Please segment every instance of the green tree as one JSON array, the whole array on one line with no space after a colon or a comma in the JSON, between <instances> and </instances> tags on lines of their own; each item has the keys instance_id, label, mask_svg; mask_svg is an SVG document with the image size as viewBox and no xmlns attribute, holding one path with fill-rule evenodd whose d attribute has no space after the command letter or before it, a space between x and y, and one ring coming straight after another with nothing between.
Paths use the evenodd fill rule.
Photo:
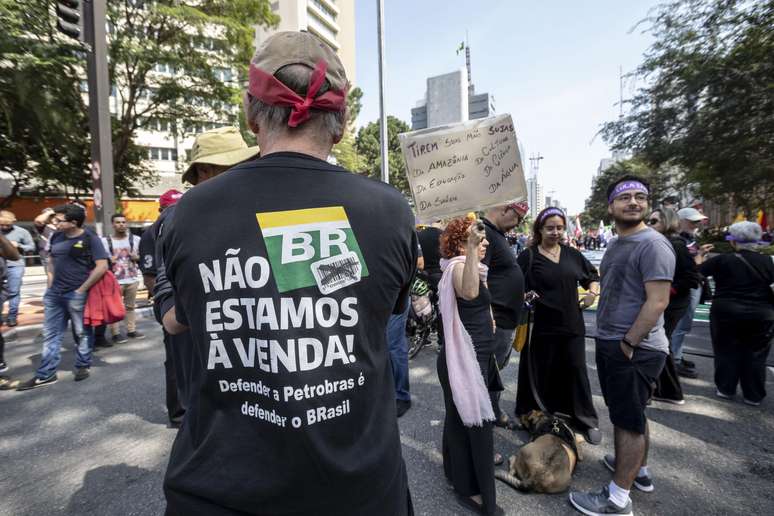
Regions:
<instances>
[{"instance_id":1,"label":"green tree","mask_svg":"<svg viewBox=\"0 0 774 516\"><path fill-rule=\"evenodd\" d=\"M91 189L88 119L80 88L83 55L78 44L57 34L52 13L53 2L22 2L15 0L0 0L0 19L4 28L0 35L1 72L0 77L0 169L14 179L10 195L3 200L1 206L6 207L22 190L84 192ZM127 155L119 170L124 181L117 184L119 190L150 179L150 170L145 167L136 147L130 144Z\"/></svg>"},{"instance_id":2,"label":"green tree","mask_svg":"<svg viewBox=\"0 0 774 516\"><path fill-rule=\"evenodd\" d=\"M410 199L411 195L406 173L405 161L401 151L398 135L411 130L408 124L393 116L388 116L388 161L390 183ZM361 167L355 171L361 174L377 179L381 179L381 159L379 121L374 121L360 129L355 140L355 149L361 160Z\"/></svg>"},{"instance_id":3,"label":"green tree","mask_svg":"<svg viewBox=\"0 0 774 516\"><path fill-rule=\"evenodd\" d=\"M190 134L203 124L219 121L228 124L245 126L240 120L242 85L246 82L248 65L253 52L254 26L274 27L280 19L272 13L269 0L206 0L202 1L158 0L152 1L123 0L108 2L109 48L110 55L109 74L119 96L118 129L114 144L114 157L117 165L129 156L136 130L146 124L161 120L168 123L176 136Z\"/></svg>"},{"instance_id":4,"label":"green tree","mask_svg":"<svg viewBox=\"0 0 774 516\"><path fill-rule=\"evenodd\" d=\"M608 206L607 189L612 182L621 177L628 174L639 176L650 183L651 207L659 207L662 202L676 193L681 180L680 175L673 171L666 173L662 170L653 168L641 159L634 158L616 163L602 172L592 181L592 193L585 203L585 208L580 217L583 227L597 227L601 219L607 224L613 223L607 211Z\"/></svg>"},{"instance_id":5,"label":"green tree","mask_svg":"<svg viewBox=\"0 0 774 516\"><path fill-rule=\"evenodd\" d=\"M605 140L618 149L631 150L655 170L666 165L684 170L684 181L695 186L699 194L714 200L732 199L735 204L750 209L771 204L774 194L774 90L771 85L774 74L774 2L770 0L680 0L660 5L645 22L656 40L634 73L645 84L628 103L628 113L618 121L605 124L601 132Z\"/></svg>"},{"instance_id":6,"label":"green tree","mask_svg":"<svg viewBox=\"0 0 774 516\"><path fill-rule=\"evenodd\" d=\"M356 137L355 132L355 122L362 108L362 100L363 92L359 87L355 87L348 92L347 101L347 125L345 133L341 141L333 147L332 153L339 165L351 171L359 171L361 168L361 161L356 149L355 144Z\"/></svg>"}]
</instances>

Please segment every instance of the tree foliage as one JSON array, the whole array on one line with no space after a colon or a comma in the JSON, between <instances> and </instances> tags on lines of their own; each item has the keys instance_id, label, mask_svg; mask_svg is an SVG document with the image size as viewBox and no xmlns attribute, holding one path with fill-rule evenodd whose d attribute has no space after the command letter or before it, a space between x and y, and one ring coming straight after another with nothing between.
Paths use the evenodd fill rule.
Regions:
<instances>
[{"instance_id":1,"label":"tree foliage","mask_svg":"<svg viewBox=\"0 0 774 516\"><path fill-rule=\"evenodd\" d=\"M374 121L360 129L355 140L355 149L360 159L359 168L353 171L377 179L381 178L380 126L378 121ZM389 177L390 184L397 188L407 197L411 196L406 173L405 161L401 151L398 137L400 133L411 131L408 124L393 116L388 116L388 155Z\"/></svg>"},{"instance_id":2,"label":"tree foliage","mask_svg":"<svg viewBox=\"0 0 774 516\"><path fill-rule=\"evenodd\" d=\"M274 26L279 19L271 13L269 0L204 0L194 1L166 0L115 0L107 3L110 82L114 85L116 111L113 115L112 126L115 185L117 193L137 194L140 186L152 184L156 176L147 163L147 150L135 143L136 131L144 125L162 120L169 124L175 141L214 121L236 124L241 103L240 94L253 48L254 25ZM0 37L0 169L14 177L14 189L6 204L22 189L91 191L89 135L87 111L80 89L86 78L85 48L56 32L55 0L28 2L20 0L0 0L0 19L3 28Z\"/></svg>"},{"instance_id":3,"label":"tree foliage","mask_svg":"<svg viewBox=\"0 0 774 516\"><path fill-rule=\"evenodd\" d=\"M608 211L607 188L612 182L621 177L628 174L639 176L650 183L650 202L652 207L658 207L667 199L675 194L678 190L681 179L680 175L673 171L666 173L662 170L653 168L642 160L636 158L618 162L603 171L593 180L591 196L586 200L584 211L581 215L581 222L584 227L596 227L601 219L606 224L613 223Z\"/></svg>"},{"instance_id":4,"label":"tree foliage","mask_svg":"<svg viewBox=\"0 0 774 516\"><path fill-rule=\"evenodd\" d=\"M362 101L363 91L359 87L355 87L348 92L347 99L347 125L345 133L341 141L333 147L332 153L339 165L351 171L357 171L361 169L361 161L355 147L355 122L362 108Z\"/></svg>"},{"instance_id":5,"label":"tree foliage","mask_svg":"<svg viewBox=\"0 0 774 516\"><path fill-rule=\"evenodd\" d=\"M633 73L646 83L628 103L628 113L619 120L603 125L602 136L616 149L631 150L653 169L668 165L684 170L684 179L702 195L716 200L731 195L735 204L749 208L769 205L774 195L774 54L774 0L679 0L659 6L645 21L656 40L644 57L644 61Z\"/></svg>"},{"instance_id":6,"label":"tree foliage","mask_svg":"<svg viewBox=\"0 0 774 516\"><path fill-rule=\"evenodd\" d=\"M151 2L135 0L108 1L109 47L110 56L109 75L119 95L118 134L114 142L114 155L117 163L126 157L136 130L146 124L161 120L171 124L170 128L177 137L194 133L201 125L216 121L234 125L239 124L242 86L246 81L248 65L253 52L254 25L275 26L280 19L272 13L269 0L202 0L198 1L158 0Z\"/></svg>"}]
</instances>

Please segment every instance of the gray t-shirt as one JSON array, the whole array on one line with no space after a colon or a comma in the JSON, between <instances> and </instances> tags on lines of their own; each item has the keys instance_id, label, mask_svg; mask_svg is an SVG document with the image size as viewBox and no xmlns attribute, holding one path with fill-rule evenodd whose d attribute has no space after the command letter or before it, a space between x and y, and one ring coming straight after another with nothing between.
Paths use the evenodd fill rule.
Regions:
<instances>
[{"instance_id":1,"label":"gray t-shirt","mask_svg":"<svg viewBox=\"0 0 774 516\"><path fill-rule=\"evenodd\" d=\"M645 283L651 281L672 281L675 268L675 254L671 243L661 234L649 227L632 235L614 238L610 241L600 266L601 278L601 287L599 304L597 314L597 338L611 340L621 340L632 326L646 300ZM663 313L657 323L640 345L644 348L669 353L669 344L664 329Z\"/></svg>"}]
</instances>

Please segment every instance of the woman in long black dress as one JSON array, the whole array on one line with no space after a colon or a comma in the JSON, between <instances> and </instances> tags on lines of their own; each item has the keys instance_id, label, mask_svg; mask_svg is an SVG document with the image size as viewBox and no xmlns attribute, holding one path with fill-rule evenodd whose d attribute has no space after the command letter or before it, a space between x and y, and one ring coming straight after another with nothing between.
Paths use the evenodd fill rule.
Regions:
<instances>
[{"instance_id":1,"label":"woman in long black dress","mask_svg":"<svg viewBox=\"0 0 774 516\"><path fill-rule=\"evenodd\" d=\"M441 237L441 247L443 275L439 284L439 302L444 327L445 341L437 361L438 374L443 391L446 410L442 444L444 472L457 494L461 504L485 515L504 514L496 502L493 456L493 431L494 413L488 391L501 387L495 359L494 325L490 305L490 297L485 278L487 268L479 263L485 254L487 244L483 226L466 219L455 219L449 223Z\"/></svg>"},{"instance_id":2,"label":"woman in long black dress","mask_svg":"<svg viewBox=\"0 0 774 516\"><path fill-rule=\"evenodd\" d=\"M599 292L599 275L593 265L577 250L562 244L566 226L565 214L557 208L546 208L537 215L533 228L532 245L520 254L517 260L524 274L528 291L533 290L540 296L536 302L531 342L522 350L519 367L516 408L516 415L520 416L539 408L533 393L533 387L549 412L567 415L576 429L583 433L589 443L598 445L602 438L598 428L598 417L593 404L586 366L585 343L585 326L582 310L592 305ZM578 284L589 291L579 303Z\"/></svg>"}]
</instances>

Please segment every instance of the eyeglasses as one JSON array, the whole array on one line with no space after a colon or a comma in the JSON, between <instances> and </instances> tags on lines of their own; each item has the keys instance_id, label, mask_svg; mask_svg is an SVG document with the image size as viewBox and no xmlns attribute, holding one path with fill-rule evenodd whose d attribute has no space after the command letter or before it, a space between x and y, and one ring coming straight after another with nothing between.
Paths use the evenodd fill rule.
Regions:
<instances>
[{"instance_id":1,"label":"eyeglasses","mask_svg":"<svg viewBox=\"0 0 774 516\"><path fill-rule=\"evenodd\" d=\"M629 194L620 195L613 200L627 203L634 199L638 203L642 204L647 203L648 199L648 195L641 193L633 195Z\"/></svg>"},{"instance_id":2,"label":"eyeglasses","mask_svg":"<svg viewBox=\"0 0 774 516\"><path fill-rule=\"evenodd\" d=\"M647 226L648 225L655 225L660 223L661 222L660 219L656 218L652 218L646 221Z\"/></svg>"},{"instance_id":3,"label":"eyeglasses","mask_svg":"<svg viewBox=\"0 0 774 516\"><path fill-rule=\"evenodd\" d=\"M59 224L64 222L68 222L64 219L62 219L57 217L53 217L51 221L54 224Z\"/></svg>"}]
</instances>

